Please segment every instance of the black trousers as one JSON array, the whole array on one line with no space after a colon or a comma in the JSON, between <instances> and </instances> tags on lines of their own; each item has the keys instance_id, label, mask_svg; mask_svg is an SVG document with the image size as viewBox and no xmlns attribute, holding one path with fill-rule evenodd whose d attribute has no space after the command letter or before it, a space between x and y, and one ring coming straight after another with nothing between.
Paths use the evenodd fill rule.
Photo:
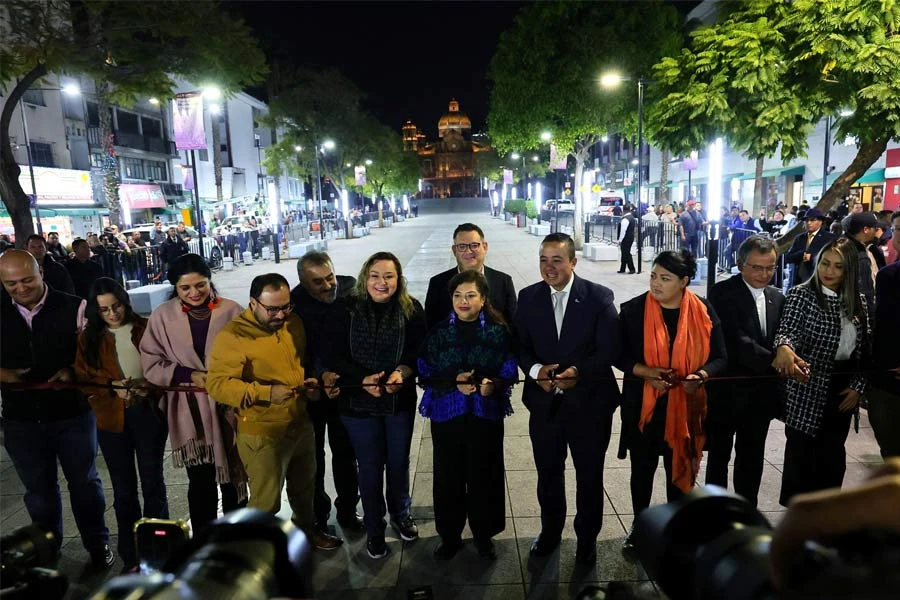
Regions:
<instances>
[{"instance_id":1,"label":"black trousers","mask_svg":"<svg viewBox=\"0 0 900 600\"><path fill-rule=\"evenodd\" d=\"M633 262L633 258L631 254L631 250L634 240L634 236L626 236L622 241L620 245L620 251L621 255L620 268L619 272L625 272L626 268L631 273L635 272L635 267Z\"/></svg>"},{"instance_id":2,"label":"black trousers","mask_svg":"<svg viewBox=\"0 0 900 600\"><path fill-rule=\"evenodd\" d=\"M433 497L436 529L443 540L453 543L459 541L467 519L475 539L488 539L505 530L505 478L503 448L504 427L502 420L494 421L467 414L445 422L431 422L434 462Z\"/></svg>"},{"instance_id":3,"label":"black trousers","mask_svg":"<svg viewBox=\"0 0 900 600\"><path fill-rule=\"evenodd\" d=\"M601 407L586 407L587 400L572 401L564 397L560 399L541 398L530 403L529 430L538 477L538 498L541 509L541 535L549 539L560 538L564 526L567 512L565 489L565 462L569 449L573 459L576 481L576 514L574 528L579 541L595 540L602 527L604 497L603 484L603 471L605 456L610 440L613 413ZM600 398L590 398L594 403L599 404Z\"/></svg>"},{"instance_id":4,"label":"black trousers","mask_svg":"<svg viewBox=\"0 0 900 600\"><path fill-rule=\"evenodd\" d=\"M706 483L717 485L724 488L728 488L728 468L733 448L735 452L733 479L733 490L756 507L764 463L765 443L774 409L770 405L771 394L778 394L777 390L770 388L753 388L759 395L754 394L749 397L743 395L739 397L723 394L718 398L711 399L708 406L707 431L707 460Z\"/></svg>"},{"instance_id":5,"label":"black trousers","mask_svg":"<svg viewBox=\"0 0 900 600\"><path fill-rule=\"evenodd\" d=\"M673 453L664 438L668 396L663 394L658 400L651 420L645 425L643 431L635 430L629 436L631 441L628 447L631 465L630 486L634 518L651 503L654 476L658 467L660 457L662 457L666 476L666 489L667 501L671 502L680 499L685 494L672 483L672 467ZM637 428L636 421L632 426Z\"/></svg>"},{"instance_id":6,"label":"black trousers","mask_svg":"<svg viewBox=\"0 0 900 600\"><path fill-rule=\"evenodd\" d=\"M216 467L211 464L198 465L186 467L189 482L188 491L188 503L192 529L195 535L207 525L216 519L218 515L218 494L221 489L223 515L247 506L247 501L239 502L236 488L230 483L218 485L216 481Z\"/></svg>"},{"instance_id":7,"label":"black trousers","mask_svg":"<svg viewBox=\"0 0 900 600\"><path fill-rule=\"evenodd\" d=\"M306 405L314 427L316 450L316 470L314 504L314 512L318 524L323 527L328 521L333 503L325 488L326 460L325 447L326 430L332 457L332 472L336 493L334 504L339 517L348 516L355 516L357 504L359 500L358 475L355 453L337 408L337 402L324 400L317 402L311 402Z\"/></svg>"},{"instance_id":8,"label":"black trousers","mask_svg":"<svg viewBox=\"0 0 900 600\"><path fill-rule=\"evenodd\" d=\"M846 469L846 458L845 443L849 432L853 411L841 412L838 407L842 399L839 393L846 388L849 381L848 376L832 377L827 396L821 423L816 435L810 435L786 425L785 430L786 438L782 484L779 501L781 505L787 506L793 496L802 493L841 487ZM836 367L835 370L842 371L850 367Z\"/></svg>"}]
</instances>

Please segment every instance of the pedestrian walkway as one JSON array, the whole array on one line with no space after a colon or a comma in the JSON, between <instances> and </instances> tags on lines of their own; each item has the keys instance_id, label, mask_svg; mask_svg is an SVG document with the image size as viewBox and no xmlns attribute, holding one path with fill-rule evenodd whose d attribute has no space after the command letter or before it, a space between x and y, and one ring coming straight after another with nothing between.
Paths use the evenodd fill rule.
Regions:
<instances>
[{"instance_id":1,"label":"pedestrian walkway","mask_svg":"<svg viewBox=\"0 0 900 600\"><path fill-rule=\"evenodd\" d=\"M333 517L335 531L345 536L346 543L336 551L315 553L315 598L405 600L411 590L429 586L437 599L568 599L591 582L632 581L638 597L657 598L658 592L641 567L624 559L620 552L621 542L632 521L629 485L629 462L616 459L620 425L616 416L604 471L604 525L598 541L598 558L593 569L575 569L576 540L571 520L574 516L575 480L570 459L567 465L566 491L570 515L560 548L549 559L529 566L529 547L540 529L535 472L528 429L528 414L521 402L521 385L515 388L512 399L515 412L505 423L505 447L507 506L507 529L495 538L498 557L493 563L480 560L466 530L466 546L451 562L435 562L431 553L438 541L433 522L432 491L432 448L428 424L420 416L416 419L411 453L412 511L419 523L420 540L405 543L388 527L388 557L377 562L366 555L364 534L343 534ZM429 277L456 264L450 251L452 231L461 222L472 221L484 229L489 248L486 264L511 274L517 290L538 281L538 238L489 215L487 200L456 201L452 207L447 201L420 201L419 217L373 233L362 239L329 241L329 250L338 274L357 275L360 266L371 253L381 250L394 252L402 262L412 295L423 301ZM65 536L60 569L72 579L71 598L81 598L102 582L103 577L82 576L81 570L88 558L80 543L69 505L68 492L63 490ZM297 282L296 259L285 259L276 265L273 260L259 261L230 272L217 272L213 278L220 294L246 304L250 282L255 275L274 271L285 275L293 287ZM785 438L782 423L773 422L768 436L759 508L774 524L784 509L777 503ZM641 275L617 275L618 261L596 263L579 259L575 273L613 289L617 305L647 290L649 262ZM0 505L3 533L30 522L22 501L23 488L4 450L0 454ZM845 487L857 484L866 477L871 464L882 462L864 412L858 434L851 433L847 446L848 460ZM172 518L188 519L187 478L184 469L174 469L168 460L165 472ZM110 480L102 458L98 465L106 492L108 525L115 527ZM664 473L660 465L655 481L653 503L664 502ZM117 574L122 564L117 562L108 575ZM280 517L290 518L286 501ZM705 295L705 284L691 289ZM334 492L329 472L326 485Z\"/></svg>"}]
</instances>

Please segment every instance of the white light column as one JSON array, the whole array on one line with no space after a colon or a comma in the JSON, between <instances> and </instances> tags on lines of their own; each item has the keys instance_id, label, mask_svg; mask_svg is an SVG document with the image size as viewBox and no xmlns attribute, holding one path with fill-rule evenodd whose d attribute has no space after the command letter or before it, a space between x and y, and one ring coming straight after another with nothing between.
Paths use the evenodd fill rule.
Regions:
<instances>
[{"instance_id":1,"label":"white light column","mask_svg":"<svg viewBox=\"0 0 900 600\"><path fill-rule=\"evenodd\" d=\"M707 295L716 282L718 253L718 246L720 221L717 217L720 213L722 202L724 149L723 138L717 138L714 143L710 145L708 150L709 160L708 178L707 213L709 220L707 246Z\"/></svg>"}]
</instances>

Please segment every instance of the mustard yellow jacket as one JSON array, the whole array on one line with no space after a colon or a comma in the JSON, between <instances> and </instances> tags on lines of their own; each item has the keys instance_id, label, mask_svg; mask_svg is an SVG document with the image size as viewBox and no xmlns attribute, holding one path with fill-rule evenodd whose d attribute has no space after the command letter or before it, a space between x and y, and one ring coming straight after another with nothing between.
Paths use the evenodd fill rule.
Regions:
<instances>
[{"instance_id":1,"label":"mustard yellow jacket","mask_svg":"<svg viewBox=\"0 0 900 600\"><path fill-rule=\"evenodd\" d=\"M284 432L291 423L306 419L306 398L301 390L295 397L281 404L270 403L272 386L278 384L300 389L305 377L304 363L306 352L306 340L302 321L296 314L290 314L280 329L273 332L259 325L251 309L247 308L223 328L214 339L208 362L207 389L213 399L236 409L239 433L254 435L277 435Z\"/></svg>"}]
</instances>

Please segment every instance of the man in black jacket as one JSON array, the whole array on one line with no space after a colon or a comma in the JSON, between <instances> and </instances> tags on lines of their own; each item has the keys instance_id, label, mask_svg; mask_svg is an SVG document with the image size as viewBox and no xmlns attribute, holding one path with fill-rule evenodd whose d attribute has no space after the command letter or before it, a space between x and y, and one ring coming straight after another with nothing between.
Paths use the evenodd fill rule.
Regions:
<instances>
[{"instance_id":1,"label":"man in black jacket","mask_svg":"<svg viewBox=\"0 0 900 600\"><path fill-rule=\"evenodd\" d=\"M717 283L710 291L709 300L720 319L726 343L728 359L728 376L748 378L714 383L709 386L707 427L708 435L708 458L706 483L728 488L728 467L733 446L736 454L733 477L735 491L756 506L763 469L765 443L771 419L778 415L780 391L771 364L774 357L773 341L785 299L777 289L769 285L776 269L777 255L774 240L754 234L743 242L737 251L737 266L741 274Z\"/></svg>"},{"instance_id":2,"label":"man in black jacket","mask_svg":"<svg viewBox=\"0 0 900 600\"><path fill-rule=\"evenodd\" d=\"M448 318L452 308L451 294L448 288L450 280L457 274L465 270L478 270L484 274L489 286L489 297L493 307L499 311L508 323L512 324L517 308L517 300L512 278L507 274L489 267L484 264L488 248L488 243L481 228L471 223L465 223L458 226L454 232L451 250L457 261L457 266L432 277L429 282L425 304L426 321L429 328Z\"/></svg>"},{"instance_id":3,"label":"man in black jacket","mask_svg":"<svg viewBox=\"0 0 900 600\"><path fill-rule=\"evenodd\" d=\"M859 268L858 273L859 291L865 296L870 316L874 314L875 302L875 275L878 269L874 258L867 247L876 239L879 223L875 212L857 212L850 214L842 220L842 225L845 236L853 241L857 251Z\"/></svg>"},{"instance_id":4,"label":"man in black jacket","mask_svg":"<svg viewBox=\"0 0 900 600\"><path fill-rule=\"evenodd\" d=\"M83 395L75 389L55 390L3 391L4 445L26 490L24 501L30 517L35 524L55 535L58 548L63 541L62 508L58 481L57 460L61 465L68 484L72 511L84 545L95 568L108 568L115 560L109 545L109 532L104 521L105 499L96 467L97 439L95 418ZM0 303L3 327L0 335L0 380L3 384L61 382L73 382L77 339L84 322L85 301L44 284L37 261L27 252L12 249L0 256L0 278L7 296Z\"/></svg>"},{"instance_id":5,"label":"man in black jacket","mask_svg":"<svg viewBox=\"0 0 900 600\"><path fill-rule=\"evenodd\" d=\"M75 256L67 261L66 267L71 277L75 287L75 295L83 299L87 300L91 289L95 281L99 278L103 276L102 268L99 264L91 260L91 250L86 240L82 239L76 239L72 244L73 251Z\"/></svg>"},{"instance_id":6,"label":"man in black jacket","mask_svg":"<svg viewBox=\"0 0 900 600\"><path fill-rule=\"evenodd\" d=\"M33 234L26 239L26 249L35 259L41 268L43 280L54 289L63 292L75 295L75 290L73 282L68 272L64 266L56 262L47 252L46 242L41 235Z\"/></svg>"},{"instance_id":7,"label":"man in black jacket","mask_svg":"<svg viewBox=\"0 0 900 600\"><path fill-rule=\"evenodd\" d=\"M785 255L785 262L789 263L794 265L792 286L807 281L812 274L816 256L823 247L835 239L834 235L822 229L824 216L818 208L812 208L805 212L803 219L806 223L806 233L797 235L790 249Z\"/></svg>"},{"instance_id":8,"label":"man in black jacket","mask_svg":"<svg viewBox=\"0 0 900 600\"><path fill-rule=\"evenodd\" d=\"M337 402L333 401L334 394L329 394L329 398L307 404L307 410L314 426L316 449L316 477L314 503L314 512L320 529L325 531L333 502L325 490L324 482L326 469L325 445L326 427L332 455L332 470L336 493L334 504L337 512L337 520L344 530L363 531L363 523L355 508L359 500L358 477L355 455L348 435L340 417ZM345 297L351 293L355 284L355 278L348 276L336 276L330 256L324 252L310 251L298 260L297 269L300 283L291 292L291 298L296 314L302 319L307 338L307 346L313 371L327 383L333 382L331 374L322 373L321 360L322 337L325 326Z\"/></svg>"},{"instance_id":9,"label":"man in black jacket","mask_svg":"<svg viewBox=\"0 0 900 600\"><path fill-rule=\"evenodd\" d=\"M633 207L629 204L624 207L624 215L621 220L619 226L619 240L621 259L620 264L620 268L617 273L622 274L626 272L626 266L629 274L635 274L635 266L631 254L631 250L635 237L636 220L633 214Z\"/></svg>"}]
</instances>

